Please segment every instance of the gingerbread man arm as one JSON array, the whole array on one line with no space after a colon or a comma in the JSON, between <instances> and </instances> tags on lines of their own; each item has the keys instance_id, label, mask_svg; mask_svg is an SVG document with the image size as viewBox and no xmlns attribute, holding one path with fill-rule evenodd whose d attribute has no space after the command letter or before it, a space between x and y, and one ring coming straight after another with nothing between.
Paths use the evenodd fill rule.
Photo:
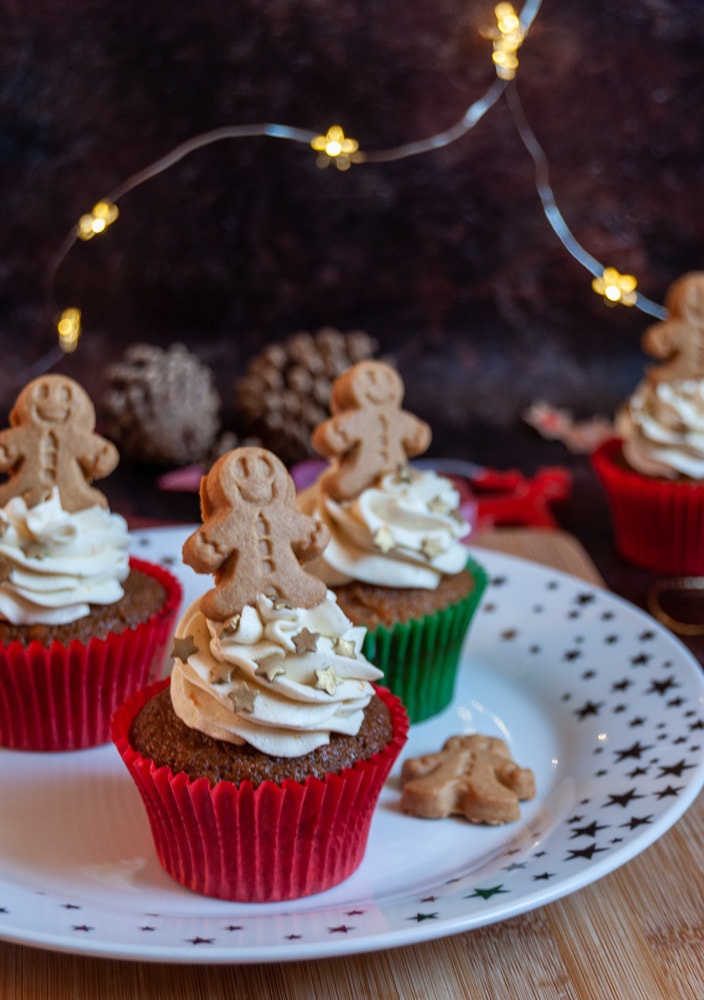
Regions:
<instances>
[{"instance_id":1,"label":"gingerbread man arm","mask_svg":"<svg viewBox=\"0 0 704 1000\"><path fill-rule=\"evenodd\" d=\"M229 512L223 511L211 516L208 521L187 538L182 549L183 561L198 573L216 573L227 559L231 552L228 542L228 532Z\"/></svg>"},{"instance_id":2,"label":"gingerbread man arm","mask_svg":"<svg viewBox=\"0 0 704 1000\"><path fill-rule=\"evenodd\" d=\"M349 453L359 442L366 426L366 419L361 412L348 412L330 418L315 429L311 438L313 447L319 454L329 458L343 457Z\"/></svg>"},{"instance_id":3,"label":"gingerbread man arm","mask_svg":"<svg viewBox=\"0 0 704 1000\"><path fill-rule=\"evenodd\" d=\"M402 439L403 446L408 457L412 457L424 453L430 445L432 437L431 428L426 422L406 411L402 411L403 422Z\"/></svg>"},{"instance_id":4,"label":"gingerbread man arm","mask_svg":"<svg viewBox=\"0 0 704 1000\"><path fill-rule=\"evenodd\" d=\"M111 442L97 434L85 435L85 441L76 457L85 478L89 481L107 476L115 469L119 461L119 454L115 445Z\"/></svg>"},{"instance_id":5,"label":"gingerbread man arm","mask_svg":"<svg viewBox=\"0 0 704 1000\"><path fill-rule=\"evenodd\" d=\"M12 428L0 431L0 472L11 472L14 467L22 456L22 449L21 445L18 441L18 436L22 432Z\"/></svg>"},{"instance_id":6,"label":"gingerbread man arm","mask_svg":"<svg viewBox=\"0 0 704 1000\"><path fill-rule=\"evenodd\" d=\"M323 551L329 540L329 531L323 523L312 517L298 512L292 512L291 521L292 540L291 545L294 553L300 562L307 562L317 557Z\"/></svg>"}]
</instances>

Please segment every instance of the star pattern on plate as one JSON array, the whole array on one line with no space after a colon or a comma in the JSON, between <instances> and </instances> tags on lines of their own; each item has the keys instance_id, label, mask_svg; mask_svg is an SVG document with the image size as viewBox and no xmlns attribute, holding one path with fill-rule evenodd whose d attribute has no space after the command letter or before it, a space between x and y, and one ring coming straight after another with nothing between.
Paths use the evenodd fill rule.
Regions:
<instances>
[{"instance_id":1,"label":"star pattern on plate","mask_svg":"<svg viewBox=\"0 0 704 1000\"><path fill-rule=\"evenodd\" d=\"M304 909L271 907L271 916L249 915L246 907L234 906L231 917L204 915L188 912L188 937L184 939L183 916L189 905L186 891L177 913L134 912L133 933L137 950L146 942L157 957L161 947L181 947L192 962L235 961L260 949L265 925L267 955L273 946L281 958L297 958L301 946L307 955L330 954L329 945L337 939L339 955L351 942L378 941L379 907L393 930L413 930L416 940L424 940L457 925L458 914L480 927L525 904L559 894L562 879L588 883L590 870L602 873L638 853L669 825L702 782L704 719L701 680L682 659L666 630L607 592L546 568L524 568L520 562L486 552L489 583L469 639L503 668L515 666L518 676L546 671L557 681L543 694L548 700L543 710L562 719L561 748L578 746L581 776L573 802L566 805L562 818L542 816L540 794L515 827L487 831L498 847L479 873L473 856L464 861L459 851L453 869L395 899L386 912L377 896L369 907L343 894L306 903ZM39 914L49 924L51 911L60 914L59 928L74 934L77 952L106 940L112 948L109 927L112 916L103 903L77 902L68 895L56 899L51 889L7 887L0 877L0 936L6 924L14 934L18 908L30 913L28 926L34 928ZM152 561L178 566L183 537L167 549L162 533L134 539Z\"/></svg>"}]
</instances>

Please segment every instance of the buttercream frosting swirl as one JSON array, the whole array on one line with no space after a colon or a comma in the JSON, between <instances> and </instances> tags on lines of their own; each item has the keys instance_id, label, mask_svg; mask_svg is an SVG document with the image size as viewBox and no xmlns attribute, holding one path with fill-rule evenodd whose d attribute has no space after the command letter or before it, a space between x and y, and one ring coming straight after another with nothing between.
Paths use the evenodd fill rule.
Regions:
<instances>
[{"instance_id":1,"label":"buttercream frosting swirl","mask_svg":"<svg viewBox=\"0 0 704 1000\"><path fill-rule=\"evenodd\" d=\"M89 614L91 604L104 605L115 603L124 595L122 584L129 572L129 539L126 521L119 515L97 506L70 513L62 508L58 487L54 487L48 499L29 508L21 496L12 497L0 512L0 617L14 624L62 624L75 621Z\"/></svg>"},{"instance_id":2,"label":"buttercream frosting swirl","mask_svg":"<svg viewBox=\"0 0 704 1000\"><path fill-rule=\"evenodd\" d=\"M645 378L617 415L615 429L623 443L624 456L632 467L645 475L674 479L685 477L697 480L704 479L704 380L692 379L654 383Z\"/></svg>"},{"instance_id":3,"label":"buttercream frosting swirl","mask_svg":"<svg viewBox=\"0 0 704 1000\"><path fill-rule=\"evenodd\" d=\"M466 564L467 552L461 540L470 530L459 511L460 496L450 480L433 472L407 467L401 471L383 475L375 486L364 490L354 499L338 502L327 496L315 485L301 495L300 504L306 512L315 514L328 528L331 540L311 569L330 586L339 586L354 580L381 586L435 589L444 575L460 572Z\"/></svg>"},{"instance_id":4,"label":"buttercream frosting swirl","mask_svg":"<svg viewBox=\"0 0 704 1000\"><path fill-rule=\"evenodd\" d=\"M196 600L183 615L175 633L170 691L174 710L185 724L215 738L240 745L246 742L270 756L299 757L328 742L331 733L356 734L361 726L364 710L375 693L371 683L381 678L383 673L367 661L361 651L366 629L352 625L338 605L334 594L328 590L324 602L310 609L291 608L262 595L254 606L246 605L240 614L223 623L205 618Z\"/></svg>"}]
</instances>

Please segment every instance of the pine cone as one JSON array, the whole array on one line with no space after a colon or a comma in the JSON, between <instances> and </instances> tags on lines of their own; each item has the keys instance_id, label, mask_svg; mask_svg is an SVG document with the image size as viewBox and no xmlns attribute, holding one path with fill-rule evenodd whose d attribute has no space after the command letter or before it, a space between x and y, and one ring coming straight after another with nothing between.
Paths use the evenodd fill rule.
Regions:
<instances>
[{"instance_id":1,"label":"pine cone","mask_svg":"<svg viewBox=\"0 0 704 1000\"><path fill-rule=\"evenodd\" d=\"M329 403L332 385L337 376L357 362L372 357L378 347L377 342L363 331L342 332L326 326L313 334L302 332L294 334L282 344L270 344L249 361L245 375L235 382L235 397L244 430L257 436L265 447L270 448L288 465L314 455L309 440L313 429L329 416Z\"/></svg>"},{"instance_id":2,"label":"pine cone","mask_svg":"<svg viewBox=\"0 0 704 1000\"><path fill-rule=\"evenodd\" d=\"M108 366L105 373L108 387L101 400L101 408L104 413L106 434L114 440L124 457L138 462L166 466L181 466L203 461L212 447L219 429L220 400L211 370L181 344L173 344L166 350L147 344L136 344L129 347L120 361Z\"/></svg>"}]
</instances>

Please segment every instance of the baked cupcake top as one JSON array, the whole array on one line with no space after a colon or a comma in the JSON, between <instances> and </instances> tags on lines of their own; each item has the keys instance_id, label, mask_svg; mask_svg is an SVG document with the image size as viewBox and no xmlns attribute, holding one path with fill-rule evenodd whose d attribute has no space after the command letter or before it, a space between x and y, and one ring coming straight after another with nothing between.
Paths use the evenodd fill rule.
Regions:
<instances>
[{"instance_id":1,"label":"baked cupcake top","mask_svg":"<svg viewBox=\"0 0 704 1000\"><path fill-rule=\"evenodd\" d=\"M91 605L113 604L123 596L122 583L129 573L128 536L126 520L108 510L105 496L90 485L92 480L109 474L118 462L117 449L94 431L95 411L88 395L75 381L62 375L44 375L30 382L21 392L10 414L10 427L0 431L0 470L9 476L0 486L0 619L16 624L65 624L89 615Z\"/></svg>"},{"instance_id":2,"label":"baked cupcake top","mask_svg":"<svg viewBox=\"0 0 704 1000\"><path fill-rule=\"evenodd\" d=\"M390 587L435 589L444 575L460 572L465 566L467 555L461 540L470 528L459 513L460 496L451 481L430 471L420 471L409 465L409 459L426 451L432 436L427 424L401 408L404 386L399 374L383 362L365 361L347 370L334 384L331 399L332 417L317 428L312 438L315 449L331 460L330 466L313 486L299 497L299 508L317 518L327 527L332 540L312 568L330 586L340 586L353 580Z\"/></svg>"},{"instance_id":3,"label":"baked cupcake top","mask_svg":"<svg viewBox=\"0 0 704 1000\"><path fill-rule=\"evenodd\" d=\"M665 301L669 314L667 319L652 325L643 336L643 347L647 353L662 360L661 364L652 366L629 400L617 412L615 430L622 440L624 457L631 467L647 476L671 479L704 480L704 272L693 272L680 277L668 290Z\"/></svg>"},{"instance_id":4,"label":"baked cupcake top","mask_svg":"<svg viewBox=\"0 0 704 1000\"><path fill-rule=\"evenodd\" d=\"M172 656L171 695L174 711L187 725L216 738L238 744L248 743L266 754L284 757L299 757L328 742L331 733L355 734L360 727L364 710L375 693L371 683L383 675L360 653L366 630L353 626L338 606L334 594L302 565L319 555L327 541L327 531L319 522L295 510L295 487L283 464L270 451L249 447L229 452L218 460L201 483L202 525L184 542L183 560L198 572L212 574L216 585L186 611L177 627Z\"/></svg>"}]
</instances>

